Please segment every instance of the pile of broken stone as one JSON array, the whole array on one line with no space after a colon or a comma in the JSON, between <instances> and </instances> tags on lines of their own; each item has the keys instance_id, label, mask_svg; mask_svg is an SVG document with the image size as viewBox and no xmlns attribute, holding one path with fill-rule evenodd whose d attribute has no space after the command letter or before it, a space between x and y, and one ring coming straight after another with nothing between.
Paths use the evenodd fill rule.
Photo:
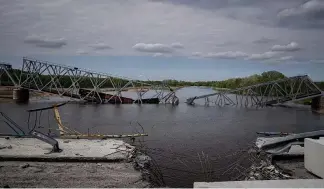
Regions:
<instances>
[{"instance_id":1,"label":"pile of broken stone","mask_svg":"<svg viewBox=\"0 0 324 189\"><path fill-rule=\"evenodd\" d=\"M279 169L279 168L272 164L272 156L263 152L252 152L252 154L249 154L255 156L255 159L258 159L259 161L252 164L252 165L249 169L248 173L245 179L246 180L278 180L291 179L291 176L287 174L283 173L283 171Z\"/></svg>"}]
</instances>

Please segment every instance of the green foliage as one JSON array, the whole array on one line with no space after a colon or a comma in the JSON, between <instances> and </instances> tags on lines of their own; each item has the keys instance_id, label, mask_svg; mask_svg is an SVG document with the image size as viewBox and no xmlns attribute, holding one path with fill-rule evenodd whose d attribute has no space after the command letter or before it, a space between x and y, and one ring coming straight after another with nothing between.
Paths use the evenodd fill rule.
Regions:
<instances>
[{"instance_id":1,"label":"green foliage","mask_svg":"<svg viewBox=\"0 0 324 189\"><path fill-rule=\"evenodd\" d=\"M263 72L261 75L255 74L251 76L242 78L233 78L221 81L202 81L192 82L184 81L170 80L166 80L169 86L204 86L218 88L223 88L232 89L256 84L271 81L281 79L286 77L281 73L276 71L269 71L267 72Z\"/></svg>"},{"instance_id":2,"label":"green foliage","mask_svg":"<svg viewBox=\"0 0 324 189\"><path fill-rule=\"evenodd\" d=\"M315 82L316 85L322 90L324 90L324 82L322 81L320 82Z\"/></svg>"}]
</instances>

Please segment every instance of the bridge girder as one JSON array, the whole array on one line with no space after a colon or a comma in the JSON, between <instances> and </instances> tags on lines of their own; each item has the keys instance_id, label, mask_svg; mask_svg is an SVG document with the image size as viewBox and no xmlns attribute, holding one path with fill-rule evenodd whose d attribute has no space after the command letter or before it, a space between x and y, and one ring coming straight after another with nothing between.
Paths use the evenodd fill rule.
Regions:
<instances>
[{"instance_id":1,"label":"bridge girder","mask_svg":"<svg viewBox=\"0 0 324 189\"><path fill-rule=\"evenodd\" d=\"M289 101L296 101L315 97L324 95L323 91L306 75L298 76L291 77L269 82L254 85L231 90L218 92L210 94L192 97L187 99L187 104L194 104L194 101L200 99L205 99L205 105L215 104L219 106L230 105L238 105L247 107L249 106L262 107L268 105L283 103Z\"/></svg>"},{"instance_id":2,"label":"bridge girder","mask_svg":"<svg viewBox=\"0 0 324 189\"><path fill-rule=\"evenodd\" d=\"M154 85L139 81L123 77L106 74L73 67L46 62L24 57L23 60L23 64L19 76L12 77L13 75L5 65L9 64L1 64L0 71L6 73L11 79L15 86L21 88L25 88L42 92L54 93L62 96L66 96L83 100L95 99L100 101L100 103L104 103L114 98L118 98L122 102L122 91L130 86L137 95L137 101L141 103L144 96L146 99L155 98L159 98L161 103L173 103L171 100L177 98L174 92L165 90L170 88L166 84L162 82L158 85ZM113 93L109 99L102 99L103 88L109 86L110 93ZM87 87L87 94L81 95L79 91L86 83L92 87ZM150 97L145 96L148 92L150 90ZM172 96L171 99L166 100L167 96Z\"/></svg>"}]
</instances>

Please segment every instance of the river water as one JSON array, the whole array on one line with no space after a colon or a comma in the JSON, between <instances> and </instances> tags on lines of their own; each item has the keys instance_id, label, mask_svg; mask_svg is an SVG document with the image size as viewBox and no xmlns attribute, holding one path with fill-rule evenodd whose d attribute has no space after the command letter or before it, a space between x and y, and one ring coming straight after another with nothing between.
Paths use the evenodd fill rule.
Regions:
<instances>
[{"instance_id":1,"label":"river water","mask_svg":"<svg viewBox=\"0 0 324 189\"><path fill-rule=\"evenodd\" d=\"M221 181L237 179L251 163L246 151L253 145L257 136L256 131L263 131L302 132L324 129L324 117L313 113L307 107L291 108L276 107L266 108L248 108L228 106L224 107L212 106L207 107L202 105L190 106L184 103L188 97L215 92L209 88L188 87L176 91L181 103L177 106L167 105L117 105L67 104L59 109L64 125L82 132L99 132L103 134L118 134L131 133L142 129L138 124L142 125L143 129L149 136L144 138L145 142L134 141L136 145L141 146L155 161L163 175L165 183L171 187L192 187L194 181ZM44 107L54 103L47 100L33 100L27 105L19 105L12 103L0 103L0 111L4 112L20 125L26 129L28 117L26 110L38 107ZM48 127L57 128L54 120L52 111L43 111L40 122L35 125L39 131L47 132ZM1 121L0 133L6 133L11 132Z\"/></svg>"}]
</instances>

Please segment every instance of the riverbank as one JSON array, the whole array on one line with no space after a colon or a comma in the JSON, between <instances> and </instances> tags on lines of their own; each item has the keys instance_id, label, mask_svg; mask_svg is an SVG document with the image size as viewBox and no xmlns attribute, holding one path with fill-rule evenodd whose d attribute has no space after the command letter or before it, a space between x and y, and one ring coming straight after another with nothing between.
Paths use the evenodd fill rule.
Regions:
<instances>
[{"instance_id":1,"label":"riverbank","mask_svg":"<svg viewBox=\"0 0 324 189\"><path fill-rule=\"evenodd\" d=\"M48 153L52 150L50 145L34 138L21 138L8 137L4 138L0 138L0 171L0 187L58 187L62 188L69 187L127 187L156 187L150 179L148 173L150 166L150 158L141 153L134 147L120 140L109 139L107 140L94 140L72 139L67 140L57 139L59 146L63 151L59 153Z\"/></svg>"}]
</instances>

